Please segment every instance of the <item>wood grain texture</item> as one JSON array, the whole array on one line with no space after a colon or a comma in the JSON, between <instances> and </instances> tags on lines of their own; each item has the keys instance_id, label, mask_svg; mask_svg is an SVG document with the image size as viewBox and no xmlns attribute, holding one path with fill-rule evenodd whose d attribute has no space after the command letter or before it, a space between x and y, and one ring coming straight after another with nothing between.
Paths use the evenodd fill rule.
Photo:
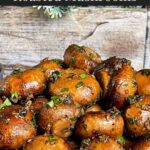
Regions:
<instances>
[{"instance_id":1,"label":"wood grain texture","mask_svg":"<svg viewBox=\"0 0 150 150\"><path fill-rule=\"evenodd\" d=\"M145 58L145 63L144 68L150 68L150 8L148 8L148 16L147 29L147 38L146 45Z\"/></svg>"},{"instance_id":2,"label":"wood grain texture","mask_svg":"<svg viewBox=\"0 0 150 150\"><path fill-rule=\"evenodd\" d=\"M75 10L70 14L66 16L61 19L56 20L52 20L44 16L39 12L37 10L30 7L0 7L0 62L6 66L17 64L29 65L30 66L37 64L40 60L46 57L55 58L63 58L63 54L65 50L70 44L75 43L81 45L89 46L98 52L102 57L104 59L115 55L121 57L125 57L132 60L132 64L136 69L140 69L143 67L145 42L146 27L147 13L146 9L137 9L115 8L96 8L92 7L84 8L79 8Z\"/></svg>"}]
</instances>

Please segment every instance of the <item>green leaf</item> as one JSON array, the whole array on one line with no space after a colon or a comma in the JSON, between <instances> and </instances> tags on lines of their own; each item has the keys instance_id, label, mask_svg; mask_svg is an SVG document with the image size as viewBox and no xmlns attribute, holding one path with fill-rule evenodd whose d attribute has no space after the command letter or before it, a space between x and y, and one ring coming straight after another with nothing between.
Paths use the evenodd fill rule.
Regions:
<instances>
[{"instance_id":1,"label":"green leaf","mask_svg":"<svg viewBox=\"0 0 150 150\"><path fill-rule=\"evenodd\" d=\"M0 109L4 108L5 107L13 105L12 104L8 98L1 104L0 105Z\"/></svg>"},{"instance_id":2,"label":"green leaf","mask_svg":"<svg viewBox=\"0 0 150 150\"><path fill-rule=\"evenodd\" d=\"M141 108L143 106L139 103L137 103L134 105L138 108Z\"/></svg>"},{"instance_id":3,"label":"green leaf","mask_svg":"<svg viewBox=\"0 0 150 150\"><path fill-rule=\"evenodd\" d=\"M52 96L51 99L47 104L48 106L53 107L55 106L53 105L57 105L61 103L61 100L59 96Z\"/></svg>"},{"instance_id":4,"label":"green leaf","mask_svg":"<svg viewBox=\"0 0 150 150\"><path fill-rule=\"evenodd\" d=\"M54 145L54 143L55 145L57 141L57 137L52 135L49 135L48 139L49 139L50 144Z\"/></svg>"},{"instance_id":5,"label":"green leaf","mask_svg":"<svg viewBox=\"0 0 150 150\"><path fill-rule=\"evenodd\" d=\"M4 108L6 106L3 104L4 103L0 104L0 109Z\"/></svg>"},{"instance_id":6,"label":"green leaf","mask_svg":"<svg viewBox=\"0 0 150 150\"><path fill-rule=\"evenodd\" d=\"M46 87L46 84L44 83L41 84L43 85L41 86Z\"/></svg>"},{"instance_id":7,"label":"green leaf","mask_svg":"<svg viewBox=\"0 0 150 150\"><path fill-rule=\"evenodd\" d=\"M12 74L17 74L23 71L19 68L17 68L13 70Z\"/></svg>"},{"instance_id":8,"label":"green leaf","mask_svg":"<svg viewBox=\"0 0 150 150\"><path fill-rule=\"evenodd\" d=\"M81 81L77 83L75 87L77 88L81 88L79 87L83 86L84 83Z\"/></svg>"},{"instance_id":9,"label":"green leaf","mask_svg":"<svg viewBox=\"0 0 150 150\"><path fill-rule=\"evenodd\" d=\"M126 144L125 143L125 140L123 136L120 137L116 140L122 145Z\"/></svg>"},{"instance_id":10,"label":"green leaf","mask_svg":"<svg viewBox=\"0 0 150 150\"><path fill-rule=\"evenodd\" d=\"M69 90L69 88L63 88L62 87L61 92L68 92Z\"/></svg>"},{"instance_id":11,"label":"green leaf","mask_svg":"<svg viewBox=\"0 0 150 150\"><path fill-rule=\"evenodd\" d=\"M83 144L90 145L91 141L88 137L87 139L83 139L82 142Z\"/></svg>"},{"instance_id":12,"label":"green leaf","mask_svg":"<svg viewBox=\"0 0 150 150\"><path fill-rule=\"evenodd\" d=\"M47 104L49 105L47 106L54 107L54 101L50 100L52 101L49 101Z\"/></svg>"},{"instance_id":13,"label":"green leaf","mask_svg":"<svg viewBox=\"0 0 150 150\"><path fill-rule=\"evenodd\" d=\"M8 98L4 101L5 106L11 106L12 104Z\"/></svg>"},{"instance_id":14,"label":"green leaf","mask_svg":"<svg viewBox=\"0 0 150 150\"><path fill-rule=\"evenodd\" d=\"M88 76L86 75L88 74L84 73L79 75L81 79L84 79Z\"/></svg>"},{"instance_id":15,"label":"green leaf","mask_svg":"<svg viewBox=\"0 0 150 150\"><path fill-rule=\"evenodd\" d=\"M14 99L18 99L18 97L19 97L17 92L13 92L11 95L11 98Z\"/></svg>"},{"instance_id":16,"label":"green leaf","mask_svg":"<svg viewBox=\"0 0 150 150\"><path fill-rule=\"evenodd\" d=\"M37 122L35 116L34 115L32 119L32 123L35 127L37 124Z\"/></svg>"},{"instance_id":17,"label":"green leaf","mask_svg":"<svg viewBox=\"0 0 150 150\"><path fill-rule=\"evenodd\" d=\"M55 105L58 104L62 103L61 102L61 100L59 96L53 96L52 95L51 100L53 100Z\"/></svg>"},{"instance_id":18,"label":"green leaf","mask_svg":"<svg viewBox=\"0 0 150 150\"><path fill-rule=\"evenodd\" d=\"M88 56L89 60L93 60L94 56L91 52Z\"/></svg>"},{"instance_id":19,"label":"green leaf","mask_svg":"<svg viewBox=\"0 0 150 150\"><path fill-rule=\"evenodd\" d=\"M60 97L58 96L53 96L52 95L51 100L53 100L55 104L56 103L60 101Z\"/></svg>"},{"instance_id":20,"label":"green leaf","mask_svg":"<svg viewBox=\"0 0 150 150\"><path fill-rule=\"evenodd\" d=\"M134 124L135 122L133 118L128 118L129 125L130 124Z\"/></svg>"},{"instance_id":21,"label":"green leaf","mask_svg":"<svg viewBox=\"0 0 150 150\"><path fill-rule=\"evenodd\" d=\"M4 101L5 106L11 106L12 104L8 98Z\"/></svg>"}]
</instances>

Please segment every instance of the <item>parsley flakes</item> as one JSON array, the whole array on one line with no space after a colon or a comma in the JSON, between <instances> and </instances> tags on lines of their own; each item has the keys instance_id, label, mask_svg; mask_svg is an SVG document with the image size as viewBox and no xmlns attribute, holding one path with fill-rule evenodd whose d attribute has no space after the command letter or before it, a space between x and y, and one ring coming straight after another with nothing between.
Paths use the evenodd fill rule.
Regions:
<instances>
[{"instance_id":1,"label":"parsley flakes","mask_svg":"<svg viewBox=\"0 0 150 150\"><path fill-rule=\"evenodd\" d=\"M52 96L51 99L47 104L48 106L53 107L55 106L53 105L57 105L61 103L61 100L59 96Z\"/></svg>"},{"instance_id":2,"label":"parsley flakes","mask_svg":"<svg viewBox=\"0 0 150 150\"><path fill-rule=\"evenodd\" d=\"M87 76L87 74L85 73L83 73L79 75L81 79L85 79Z\"/></svg>"},{"instance_id":3,"label":"parsley flakes","mask_svg":"<svg viewBox=\"0 0 150 150\"><path fill-rule=\"evenodd\" d=\"M17 92L13 92L11 95L11 99L18 99L18 97L19 97Z\"/></svg>"},{"instance_id":4,"label":"parsley flakes","mask_svg":"<svg viewBox=\"0 0 150 150\"><path fill-rule=\"evenodd\" d=\"M78 88L79 88L85 84L81 81L77 83L75 87Z\"/></svg>"},{"instance_id":5,"label":"parsley flakes","mask_svg":"<svg viewBox=\"0 0 150 150\"><path fill-rule=\"evenodd\" d=\"M13 70L12 74L17 74L23 71L19 68L17 68Z\"/></svg>"},{"instance_id":6,"label":"parsley flakes","mask_svg":"<svg viewBox=\"0 0 150 150\"><path fill-rule=\"evenodd\" d=\"M49 105L47 106L54 107L54 101L50 100L52 101L49 101L47 104Z\"/></svg>"},{"instance_id":7,"label":"parsley flakes","mask_svg":"<svg viewBox=\"0 0 150 150\"><path fill-rule=\"evenodd\" d=\"M57 140L57 137L52 135L49 135L48 139L50 144L52 145L56 144Z\"/></svg>"},{"instance_id":8,"label":"parsley flakes","mask_svg":"<svg viewBox=\"0 0 150 150\"><path fill-rule=\"evenodd\" d=\"M69 88L63 88L62 87L61 92L68 92L69 90Z\"/></svg>"},{"instance_id":9,"label":"parsley flakes","mask_svg":"<svg viewBox=\"0 0 150 150\"><path fill-rule=\"evenodd\" d=\"M91 52L88 56L89 60L93 60L94 56Z\"/></svg>"},{"instance_id":10,"label":"parsley flakes","mask_svg":"<svg viewBox=\"0 0 150 150\"><path fill-rule=\"evenodd\" d=\"M125 143L125 140L123 136L120 137L116 140L122 145L126 144Z\"/></svg>"},{"instance_id":11,"label":"parsley flakes","mask_svg":"<svg viewBox=\"0 0 150 150\"><path fill-rule=\"evenodd\" d=\"M138 108L141 108L143 106L139 103L137 103L134 105Z\"/></svg>"},{"instance_id":12,"label":"parsley flakes","mask_svg":"<svg viewBox=\"0 0 150 150\"><path fill-rule=\"evenodd\" d=\"M8 98L1 104L0 105L0 109L4 108L5 107L13 105L12 104Z\"/></svg>"},{"instance_id":13,"label":"parsley flakes","mask_svg":"<svg viewBox=\"0 0 150 150\"><path fill-rule=\"evenodd\" d=\"M132 118L128 118L129 125L130 124L132 124L132 126L135 122L136 121Z\"/></svg>"},{"instance_id":14,"label":"parsley flakes","mask_svg":"<svg viewBox=\"0 0 150 150\"><path fill-rule=\"evenodd\" d=\"M86 145L90 145L91 141L89 138L88 139L84 139L83 138L82 143Z\"/></svg>"}]
</instances>

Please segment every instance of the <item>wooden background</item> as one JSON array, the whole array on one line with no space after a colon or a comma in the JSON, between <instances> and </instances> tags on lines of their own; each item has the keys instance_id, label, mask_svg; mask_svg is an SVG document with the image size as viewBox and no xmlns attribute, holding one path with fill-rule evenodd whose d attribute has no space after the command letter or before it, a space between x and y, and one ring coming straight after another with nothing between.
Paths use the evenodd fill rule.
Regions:
<instances>
[{"instance_id":1,"label":"wooden background","mask_svg":"<svg viewBox=\"0 0 150 150\"><path fill-rule=\"evenodd\" d=\"M71 13L67 15L61 19L55 20L50 19L42 15L42 13L31 7L0 7L0 62L3 66L6 74L13 68L16 67L16 64L20 64L30 66L37 64L40 60L46 57L55 58L63 58L63 54L68 45L74 43L91 47L101 55L102 59L106 59L107 58L115 55L121 57L125 57L132 60L132 64L137 70L143 68L150 68L150 9L148 8L141 9L135 8L97 8L93 7L81 8L76 9Z\"/></svg>"}]
</instances>

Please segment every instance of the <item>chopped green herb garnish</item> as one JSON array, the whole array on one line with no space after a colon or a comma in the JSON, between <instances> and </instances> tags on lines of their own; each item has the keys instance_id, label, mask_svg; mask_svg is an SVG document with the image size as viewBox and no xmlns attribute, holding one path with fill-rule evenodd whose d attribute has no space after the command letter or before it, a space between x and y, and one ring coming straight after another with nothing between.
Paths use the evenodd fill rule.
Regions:
<instances>
[{"instance_id":1,"label":"chopped green herb garnish","mask_svg":"<svg viewBox=\"0 0 150 150\"><path fill-rule=\"evenodd\" d=\"M135 122L136 121L132 118L128 118L129 125L130 124L134 124Z\"/></svg>"},{"instance_id":2,"label":"chopped green herb garnish","mask_svg":"<svg viewBox=\"0 0 150 150\"><path fill-rule=\"evenodd\" d=\"M41 86L46 87L46 84L44 83L41 84L43 85Z\"/></svg>"},{"instance_id":3,"label":"chopped green herb garnish","mask_svg":"<svg viewBox=\"0 0 150 150\"><path fill-rule=\"evenodd\" d=\"M145 97L138 95L134 96L128 96L127 99L127 104L133 104L143 99Z\"/></svg>"},{"instance_id":4,"label":"chopped green herb garnish","mask_svg":"<svg viewBox=\"0 0 150 150\"><path fill-rule=\"evenodd\" d=\"M86 75L88 74L84 73L79 75L81 79L84 79L88 76Z\"/></svg>"},{"instance_id":5,"label":"chopped green herb garnish","mask_svg":"<svg viewBox=\"0 0 150 150\"><path fill-rule=\"evenodd\" d=\"M7 106L11 106L12 104L8 98L1 104L0 105L0 109L1 109Z\"/></svg>"},{"instance_id":6,"label":"chopped green herb garnish","mask_svg":"<svg viewBox=\"0 0 150 150\"><path fill-rule=\"evenodd\" d=\"M11 98L14 99L18 99L18 97L19 97L17 92L13 92L11 95Z\"/></svg>"},{"instance_id":7,"label":"chopped green herb garnish","mask_svg":"<svg viewBox=\"0 0 150 150\"><path fill-rule=\"evenodd\" d=\"M83 86L84 83L81 81L77 83L75 87L77 88L81 88L79 87Z\"/></svg>"},{"instance_id":8,"label":"chopped green herb garnish","mask_svg":"<svg viewBox=\"0 0 150 150\"><path fill-rule=\"evenodd\" d=\"M126 144L125 143L125 140L123 136L120 137L116 140L122 145Z\"/></svg>"},{"instance_id":9,"label":"chopped green herb garnish","mask_svg":"<svg viewBox=\"0 0 150 150\"><path fill-rule=\"evenodd\" d=\"M51 99L47 104L48 106L53 107L55 106L53 105L57 105L61 103L61 100L59 96L52 96Z\"/></svg>"},{"instance_id":10,"label":"chopped green herb garnish","mask_svg":"<svg viewBox=\"0 0 150 150\"><path fill-rule=\"evenodd\" d=\"M61 92L68 92L69 90L69 88L63 88L62 87Z\"/></svg>"},{"instance_id":11,"label":"chopped green herb garnish","mask_svg":"<svg viewBox=\"0 0 150 150\"><path fill-rule=\"evenodd\" d=\"M57 137L52 135L51 134L48 138L48 139L51 145L52 143L52 145L56 144L57 140Z\"/></svg>"},{"instance_id":12,"label":"chopped green herb garnish","mask_svg":"<svg viewBox=\"0 0 150 150\"><path fill-rule=\"evenodd\" d=\"M13 70L12 74L17 74L23 71L19 68L17 68Z\"/></svg>"},{"instance_id":13,"label":"chopped green herb garnish","mask_svg":"<svg viewBox=\"0 0 150 150\"><path fill-rule=\"evenodd\" d=\"M89 60L93 60L94 55L91 53L88 55Z\"/></svg>"},{"instance_id":14,"label":"chopped green herb garnish","mask_svg":"<svg viewBox=\"0 0 150 150\"><path fill-rule=\"evenodd\" d=\"M82 142L83 144L90 145L91 141L88 137L87 139L83 139Z\"/></svg>"},{"instance_id":15,"label":"chopped green herb garnish","mask_svg":"<svg viewBox=\"0 0 150 150\"><path fill-rule=\"evenodd\" d=\"M32 123L35 127L37 124L37 122L35 116L34 115L32 119Z\"/></svg>"},{"instance_id":16,"label":"chopped green herb garnish","mask_svg":"<svg viewBox=\"0 0 150 150\"><path fill-rule=\"evenodd\" d=\"M139 103L137 103L134 105L138 108L141 108L143 106Z\"/></svg>"},{"instance_id":17,"label":"chopped green herb garnish","mask_svg":"<svg viewBox=\"0 0 150 150\"><path fill-rule=\"evenodd\" d=\"M47 105L51 107L54 107L54 101L52 100L48 102Z\"/></svg>"},{"instance_id":18,"label":"chopped green herb garnish","mask_svg":"<svg viewBox=\"0 0 150 150\"><path fill-rule=\"evenodd\" d=\"M59 96L52 96L51 99L52 100L56 103L61 101Z\"/></svg>"}]
</instances>

